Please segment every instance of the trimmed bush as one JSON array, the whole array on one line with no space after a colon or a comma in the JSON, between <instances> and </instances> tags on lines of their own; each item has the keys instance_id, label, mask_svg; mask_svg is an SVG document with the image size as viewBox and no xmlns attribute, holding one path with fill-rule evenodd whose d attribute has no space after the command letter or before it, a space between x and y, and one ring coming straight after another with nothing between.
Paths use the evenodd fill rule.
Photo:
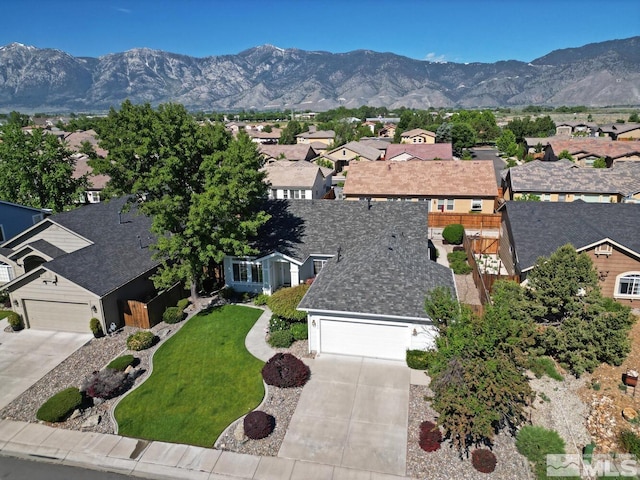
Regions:
<instances>
[{"instance_id":1,"label":"trimmed bush","mask_svg":"<svg viewBox=\"0 0 640 480\"><path fill-rule=\"evenodd\" d=\"M407 350L406 355L406 361L409 368L419 370L427 370L430 362L433 356L433 351L417 350Z\"/></svg>"},{"instance_id":2,"label":"trimmed bush","mask_svg":"<svg viewBox=\"0 0 640 480\"><path fill-rule=\"evenodd\" d=\"M490 450L486 449L474 449L471 455L472 463L473 467L478 471L482 473L490 473L494 471L497 463L497 460L495 456Z\"/></svg>"},{"instance_id":3,"label":"trimmed bush","mask_svg":"<svg viewBox=\"0 0 640 480\"><path fill-rule=\"evenodd\" d=\"M67 418L78 408L83 404L83 397L78 388L71 387L57 393L48 399L38 410L35 417L39 420L53 423L63 421Z\"/></svg>"},{"instance_id":4,"label":"trimmed bush","mask_svg":"<svg viewBox=\"0 0 640 480\"><path fill-rule=\"evenodd\" d=\"M459 224L450 224L443 229L442 235L444 240L449 244L458 245L462 244L463 240L464 229L463 225Z\"/></svg>"},{"instance_id":5,"label":"trimmed bush","mask_svg":"<svg viewBox=\"0 0 640 480\"><path fill-rule=\"evenodd\" d=\"M149 348L154 345L155 340L155 336L152 331L146 330L141 330L129 336L127 340L127 348L131 350L137 351L144 350Z\"/></svg>"},{"instance_id":6,"label":"trimmed bush","mask_svg":"<svg viewBox=\"0 0 640 480\"><path fill-rule=\"evenodd\" d=\"M8 323L14 331L18 331L23 329L24 328L24 324L23 320L21 316L15 312L10 312L7 316Z\"/></svg>"},{"instance_id":7,"label":"trimmed bush","mask_svg":"<svg viewBox=\"0 0 640 480\"><path fill-rule=\"evenodd\" d=\"M243 423L245 435L251 439L257 440L265 438L271 434L275 427L275 419L273 416L261 411L253 411L245 416Z\"/></svg>"},{"instance_id":8,"label":"trimmed bush","mask_svg":"<svg viewBox=\"0 0 640 480\"><path fill-rule=\"evenodd\" d=\"M183 298L177 302L177 308L182 312L189 306L191 302L190 302L189 298Z\"/></svg>"},{"instance_id":9,"label":"trimmed bush","mask_svg":"<svg viewBox=\"0 0 640 480\"><path fill-rule=\"evenodd\" d=\"M268 344L275 348L286 348L290 347L294 340L292 333L288 330L282 330L273 332L269 336Z\"/></svg>"},{"instance_id":10,"label":"trimmed bush","mask_svg":"<svg viewBox=\"0 0 640 480\"><path fill-rule=\"evenodd\" d=\"M95 338L100 338L104 336L104 333L99 319L94 317L90 319L90 324L89 322L90 329L93 334Z\"/></svg>"},{"instance_id":11,"label":"trimmed bush","mask_svg":"<svg viewBox=\"0 0 640 480\"><path fill-rule=\"evenodd\" d=\"M163 313L162 318L165 323L169 324L173 324L177 323L181 321L185 318L185 313L184 315L183 309L181 309L177 306L173 307L167 307Z\"/></svg>"},{"instance_id":12,"label":"trimmed bush","mask_svg":"<svg viewBox=\"0 0 640 480\"><path fill-rule=\"evenodd\" d=\"M128 376L122 371L107 368L103 370L95 372L83 382L82 389L88 397L107 399L113 398L123 393L129 386Z\"/></svg>"},{"instance_id":13,"label":"trimmed bush","mask_svg":"<svg viewBox=\"0 0 640 480\"><path fill-rule=\"evenodd\" d=\"M308 339L308 328L306 323L296 323L291 326L290 331L293 336L294 340L304 340Z\"/></svg>"},{"instance_id":14,"label":"trimmed bush","mask_svg":"<svg viewBox=\"0 0 640 480\"><path fill-rule=\"evenodd\" d=\"M442 435L438 426L434 422L426 421L420 424L420 428L419 445L424 451L429 452L437 451L440 448L442 440Z\"/></svg>"},{"instance_id":15,"label":"trimmed bush","mask_svg":"<svg viewBox=\"0 0 640 480\"><path fill-rule=\"evenodd\" d=\"M310 376L310 371L309 367L296 357L288 353L277 353L265 364L262 370L262 376L266 384L282 388L299 387L303 386L308 380Z\"/></svg>"},{"instance_id":16,"label":"trimmed bush","mask_svg":"<svg viewBox=\"0 0 640 480\"><path fill-rule=\"evenodd\" d=\"M129 354L128 355L124 355L116 358L109 363L106 368L119 371L124 371L137 360L133 355Z\"/></svg>"},{"instance_id":17,"label":"trimmed bush","mask_svg":"<svg viewBox=\"0 0 640 480\"><path fill-rule=\"evenodd\" d=\"M257 295L254 300L254 304L257 306L262 306L267 304L269 297L269 295L263 293Z\"/></svg>"},{"instance_id":18,"label":"trimmed bush","mask_svg":"<svg viewBox=\"0 0 640 480\"><path fill-rule=\"evenodd\" d=\"M530 461L536 463L542 463L546 462L546 455L551 454L565 454L565 446L564 442L557 432L553 430L549 430L539 426L528 425L521 428L516 437L516 447L519 453L523 455Z\"/></svg>"},{"instance_id":19,"label":"trimmed bush","mask_svg":"<svg viewBox=\"0 0 640 480\"><path fill-rule=\"evenodd\" d=\"M273 315L269 321L269 332L271 333L281 331L285 331L290 329L291 325L288 321L277 316Z\"/></svg>"},{"instance_id":20,"label":"trimmed bush","mask_svg":"<svg viewBox=\"0 0 640 480\"><path fill-rule=\"evenodd\" d=\"M306 319L306 312L296 310L296 309L302 298L309 288L305 283L294 287L282 288L269 297L267 304L273 313L275 315L291 322L302 321Z\"/></svg>"}]
</instances>

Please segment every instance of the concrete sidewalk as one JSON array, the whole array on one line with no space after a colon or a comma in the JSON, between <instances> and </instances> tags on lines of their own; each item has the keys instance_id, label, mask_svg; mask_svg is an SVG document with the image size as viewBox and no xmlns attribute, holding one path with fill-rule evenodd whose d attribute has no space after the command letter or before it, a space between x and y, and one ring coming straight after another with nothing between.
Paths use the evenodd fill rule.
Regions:
<instances>
[{"instance_id":1,"label":"concrete sidewalk","mask_svg":"<svg viewBox=\"0 0 640 480\"><path fill-rule=\"evenodd\" d=\"M73 431L38 424L5 420L0 420L0 455L24 457L67 465L108 471L142 477L158 479L235 480L241 479L262 480L312 480L316 479L339 480L353 479L380 480L402 480L404 477L275 457L261 457L186 445L140 440L114 435Z\"/></svg>"}]
</instances>

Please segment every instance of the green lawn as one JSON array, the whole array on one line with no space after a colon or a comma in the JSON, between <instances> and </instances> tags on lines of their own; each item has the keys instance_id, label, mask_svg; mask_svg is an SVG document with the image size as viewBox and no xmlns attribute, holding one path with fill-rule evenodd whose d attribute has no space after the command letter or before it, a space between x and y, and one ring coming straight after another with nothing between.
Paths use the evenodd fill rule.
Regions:
<instances>
[{"instance_id":1,"label":"green lawn","mask_svg":"<svg viewBox=\"0 0 640 480\"><path fill-rule=\"evenodd\" d=\"M119 425L119 434L139 438L211 447L217 438L228 425L257 406L265 395L260 371L264 363L251 355L244 346L245 337L261 314L261 310L243 306L227 305L210 313L194 316L154 354L152 375L138 388L121 401L114 412Z\"/></svg>"}]
</instances>

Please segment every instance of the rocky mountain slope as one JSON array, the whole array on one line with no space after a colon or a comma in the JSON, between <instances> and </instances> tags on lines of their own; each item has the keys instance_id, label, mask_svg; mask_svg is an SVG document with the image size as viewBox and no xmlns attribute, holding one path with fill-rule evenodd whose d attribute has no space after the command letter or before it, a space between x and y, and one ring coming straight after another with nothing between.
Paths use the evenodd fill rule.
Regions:
<instances>
[{"instance_id":1,"label":"rocky mountain slope","mask_svg":"<svg viewBox=\"0 0 640 480\"><path fill-rule=\"evenodd\" d=\"M238 54L200 58L147 49L136 49L95 58L74 57L60 50L35 48L15 43L0 48L0 111L18 110L24 112L102 111L128 98L135 103L148 102L154 105L170 101L182 103L191 110L270 109L299 109L321 111L339 106L356 107L363 105L418 108L439 107L483 107L541 105L586 105L591 106L640 105L640 36L555 51L531 62L509 61L464 64L421 61L393 54L361 50L337 54L319 51L285 50L269 45L249 49Z\"/></svg>"}]
</instances>

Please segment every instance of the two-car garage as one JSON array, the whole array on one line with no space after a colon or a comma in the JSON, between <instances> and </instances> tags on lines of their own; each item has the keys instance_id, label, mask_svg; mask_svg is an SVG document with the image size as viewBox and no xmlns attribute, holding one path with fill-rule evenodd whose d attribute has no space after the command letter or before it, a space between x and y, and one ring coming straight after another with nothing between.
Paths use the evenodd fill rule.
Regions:
<instances>
[{"instance_id":1,"label":"two-car garage","mask_svg":"<svg viewBox=\"0 0 640 480\"><path fill-rule=\"evenodd\" d=\"M24 299L23 302L26 322L29 328L39 329L87 333L89 332L89 320L93 314L88 303L80 303L57 301L49 301L28 299Z\"/></svg>"}]
</instances>

